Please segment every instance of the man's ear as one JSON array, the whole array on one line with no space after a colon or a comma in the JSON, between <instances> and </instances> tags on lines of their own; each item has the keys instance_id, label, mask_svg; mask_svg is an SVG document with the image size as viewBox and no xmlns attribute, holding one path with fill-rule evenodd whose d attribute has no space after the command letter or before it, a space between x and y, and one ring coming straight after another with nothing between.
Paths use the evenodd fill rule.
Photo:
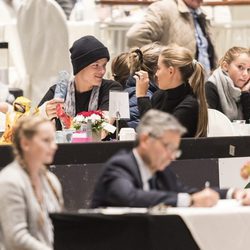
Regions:
<instances>
[{"instance_id":1,"label":"man's ear","mask_svg":"<svg viewBox=\"0 0 250 250\"><path fill-rule=\"evenodd\" d=\"M149 136L147 133L142 133L140 136L139 141L140 139L140 146L143 148L147 147Z\"/></svg>"},{"instance_id":2,"label":"man's ear","mask_svg":"<svg viewBox=\"0 0 250 250\"><path fill-rule=\"evenodd\" d=\"M223 61L221 64L221 67L223 71L228 72L228 68L229 66L227 62Z\"/></svg>"}]
</instances>

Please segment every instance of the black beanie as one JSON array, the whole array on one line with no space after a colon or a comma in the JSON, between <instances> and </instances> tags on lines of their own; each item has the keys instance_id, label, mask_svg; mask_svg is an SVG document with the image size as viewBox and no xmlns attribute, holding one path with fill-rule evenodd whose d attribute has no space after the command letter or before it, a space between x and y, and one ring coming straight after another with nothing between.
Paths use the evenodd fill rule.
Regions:
<instances>
[{"instance_id":1,"label":"black beanie","mask_svg":"<svg viewBox=\"0 0 250 250\"><path fill-rule=\"evenodd\" d=\"M71 60L73 67L73 71L74 75L75 75L84 68L90 64L93 63L98 60L104 58L110 59L110 56L107 47L106 47L98 40L93 36L85 36L75 41L70 49L71 56Z\"/></svg>"}]
</instances>

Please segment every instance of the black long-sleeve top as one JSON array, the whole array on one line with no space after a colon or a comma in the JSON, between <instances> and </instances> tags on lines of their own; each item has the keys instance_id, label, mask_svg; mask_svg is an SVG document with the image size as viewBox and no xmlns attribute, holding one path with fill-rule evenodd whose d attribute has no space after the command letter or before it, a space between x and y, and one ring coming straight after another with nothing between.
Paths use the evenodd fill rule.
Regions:
<instances>
[{"instance_id":1,"label":"black long-sleeve top","mask_svg":"<svg viewBox=\"0 0 250 250\"><path fill-rule=\"evenodd\" d=\"M209 81L205 83L205 89L206 97L209 108L218 110L219 111L223 113L224 113L223 109L222 108L220 99L216 85ZM247 123L250 123L250 92L242 92L241 96L240 97L240 102L242 110L243 115L243 119L246 120Z\"/></svg>"},{"instance_id":2,"label":"black long-sleeve top","mask_svg":"<svg viewBox=\"0 0 250 250\"><path fill-rule=\"evenodd\" d=\"M193 92L191 87L188 83L184 83L177 87L172 89L164 90L159 90L154 93L151 100L147 97L138 97L138 105L139 111L141 116L147 111L152 108L160 110L171 114L175 116L183 126L187 128L187 132L183 137L194 137L196 133L198 121L199 104L197 99Z\"/></svg>"}]
</instances>

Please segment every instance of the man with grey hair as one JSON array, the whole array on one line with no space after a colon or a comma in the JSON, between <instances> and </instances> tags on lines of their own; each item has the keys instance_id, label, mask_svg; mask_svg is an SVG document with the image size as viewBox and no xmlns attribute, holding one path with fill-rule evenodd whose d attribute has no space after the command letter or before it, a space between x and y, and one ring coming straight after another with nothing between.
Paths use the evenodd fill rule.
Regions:
<instances>
[{"instance_id":1,"label":"man with grey hair","mask_svg":"<svg viewBox=\"0 0 250 250\"><path fill-rule=\"evenodd\" d=\"M124 151L116 154L105 165L104 170L97 183L93 196L92 203L92 207L118 206L133 207L151 207L161 203L173 206L182 206L186 207L190 206L205 207L209 207L215 205L220 198L242 198L245 204L249 204L249 195L247 191L239 190L215 190L208 188L201 190L185 186L179 181L174 173L167 166L181 154L179 147L181 136L186 130L173 116L161 111L151 109L144 115L139 124L137 131L137 142L135 148L129 152Z\"/></svg>"}]
</instances>

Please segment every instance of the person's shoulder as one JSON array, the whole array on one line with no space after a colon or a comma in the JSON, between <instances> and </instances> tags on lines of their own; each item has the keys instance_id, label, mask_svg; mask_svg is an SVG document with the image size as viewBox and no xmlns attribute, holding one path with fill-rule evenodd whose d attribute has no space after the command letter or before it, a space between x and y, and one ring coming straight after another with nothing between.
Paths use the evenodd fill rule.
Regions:
<instances>
[{"instance_id":1,"label":"person's shoulder","mask_svg":"<svg viewBox=\"0 0 250 250\"><path fill-rule=\"evenodd\" d=\"M148 7L151 8L155 8L159 9L163 11L163 10L175 7L177 7L176 1L174 0L163 0L161 1L157 1L153 3Z\"/></svg>"},{"instance_id":2,"label":"person's shoulder","mask_svg":"<svg viewBox=\"0 0 250 250\"><path fill-rule=\"evenodd\" d=\"M209 80L205 82L205 87L210 88L212 88L217 89L217 88L214 82L213 82Z\"/></svg>"},{"instance_id":3,"label":"person's shoulder","mask_svg":"<svg viewBox=\"0 0 250 250\"><path fill-rule=\"evenodd\" d=\"M46 93L38 105L38 107L40 106L45 102L50 100L54 98L55 88L56 88L56 84L55 84L51 86Z\"/></svg>"},{"instance_id":4,"label":"person's shoulder","mask_svg":"<svg viewBox=\"0 0 250 250\"><path fill-rule=\"evenodd\" d=\"M108 178L112 176L121 176L134 175L136 170L136 161L134 156L132 150L121 150L109 159L106 163L104 167L103 176L105 176L105 178Z\"/></svg>"},{"instance_id":5,"label":"person's shoulder","mask_svg":"<svg viewBox=\"0 0 250 250\"><path fill-rule=\"evenodd\" d=\"M199 103L197 97L192 93L188 93L190 94L187 94L180 104L179 106L184 107L194 108L198 108L199 107Z\"/></svg>"},{"instance_id":6,"label":"person's shoulder","mask_svg":"<svg viewBox=\"0 0 250 250\"><path fill-rule=\"evenodd\" d=\"M205 84L205 89L206 95L208 95L212 93L217 93L218 95L218 89L215 83L211 81L208 80Z\"/></svg>"},{"instance_id":7,"label":"person's shoulder","mask_svg":"<svg viewBox=\"0 0 250 250\"><path fill-rule=\"evenodd\" d=\"M47 175L51 182L57 184L55 185L60 185L60 184L59 180L55 174L50 171L47 171Z\"/></svg>"},{"instance_id":8,"label":"person's shoulder","mask_svg":"<svg viewBox=\"0 0 250 250\"><path fill-rule=\"evenodd\" d=\"M101 89L110 89L121 90L123 89L121 84L120 83L113 80L111 80L103 79L101 86Z\"/></svg>"},{"instance_id":9,"label":"person's shoulder","mask_svg":"<svg viewBox=\"0 0 250 250\"><path fill-rule=\"evenodd\" d=\"M124 159L131 159L131 158L133 154L131 150L127 150L123 149L119 151L108 160L109 162L120 161Z\"/></svg>"},{"instance_id":10,"label":"person's shoulder","mask_svg":"<svg viewBox=\"0 0 250 250\"><path fill-rule=\"evenodd\" d=\"M56 84L52 84L54 85L50 86L47 92L48 94L48 92L52 92L54 94L56 86Z\"/></svg>"},{"instance_id":11,"label":"person's shoulder","mask_svg":"<svg viewBox=\"0 0 250 250\"><path fill-rule=\"evenodd\" d=\"M137 86L136 85L136 80L132 77L134 76L129 76L126 82L125 89L133 87Z\"/></svg>"},{"instance_id":12,"label":"person's shoulder","mask_svg":"<svg viewBox=\"0 0 250 250\"><path fill-rule=\"evenodd\" d=\"M61 191L61 184L59 180L55 174L50 171L47 171L47 175L49 179L53 185L56 189L57 191Z\"/></svg>"},{"instance_id":13,"label":"person's shoulder","mask_svg":"<svg viewBox=\"0 0 250 250\"><path fill-rule=\"evenodd\" d=\"M23 171L24 171L16 161L13 161L2 169L0 173L0 184L5 185L9 184L18 185L23 181L21 176Z\"/></svg>"}]
</instances>

